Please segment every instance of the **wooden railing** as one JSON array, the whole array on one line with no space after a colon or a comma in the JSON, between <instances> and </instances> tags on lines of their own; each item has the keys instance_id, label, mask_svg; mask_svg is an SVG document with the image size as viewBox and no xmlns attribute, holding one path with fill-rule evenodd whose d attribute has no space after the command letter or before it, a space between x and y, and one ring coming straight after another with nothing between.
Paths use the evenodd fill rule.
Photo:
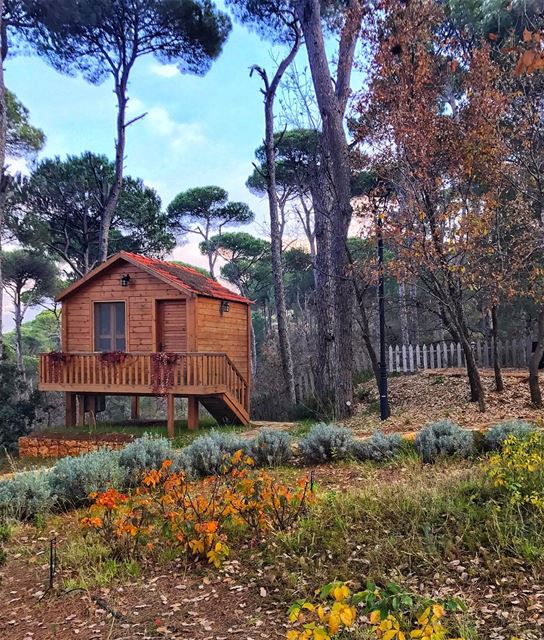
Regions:
<instances>
[{"instance_id":1,"label":"wooden railing","mask_svg":"<svg viewBox=\"0 0 544 640\"><path fill-rule=\"evenodd\" d=\"M39 388L43 390L58 390L83 392L140 393L165 394L169 393L202 395L229 392L244 409L248 407L248 387L247 383L227 354L210 352L200 353L107 353L59 352L40 354L39 377Z\"/></svg>"}]
</instances>

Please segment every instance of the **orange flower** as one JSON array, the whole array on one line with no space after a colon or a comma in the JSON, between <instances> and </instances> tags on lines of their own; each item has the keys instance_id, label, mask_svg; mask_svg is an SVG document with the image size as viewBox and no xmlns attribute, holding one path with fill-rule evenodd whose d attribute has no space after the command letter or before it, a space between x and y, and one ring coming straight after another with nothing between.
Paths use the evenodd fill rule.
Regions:
<instances>
[{"instance_id":1,"label":"orange flower","mask_svg":"<svg viewBox=\"0 0 544 640\"><path fill-rule=\"evenodd\" d=\"M85 517L81 519L80 524L83 528L93 528L97 529L103 527L103 522L102 518L98 517Z\"/></svg>"},{"instance_id":2,"label":"orange flower","mask_svg":"<svg viewBox=\"0 0 544 640\"><path fill-rule=\"evenodd\" d=\"M144 477L143 482L147 486L152 487L156 487L159 483L161 479L161 475L160 471L152 470Z\"/></svg>"},{"instance_id":3,"label":"orange flower","mask_svg":"<svg viewBox=\"0 0 544 640\"><path fill-rule=\"evenodd\" d=\"M127 500L127 496L118 492L115 488L111 488L99 495L95 499L95 505L104 507L111 510L119 504Z\"/></svg>"},{"instance_id":4,"label":"orange flower","mask_svg":"<svg viewBox=\"0 0 544 640\"><path fill-rule=\"evenodd\" d=\"M218 529L218 521L210 521L202 523L195 525L195 530L200 533L204 533L211 534L216 533Z\"/></svg>"}]
</instances>

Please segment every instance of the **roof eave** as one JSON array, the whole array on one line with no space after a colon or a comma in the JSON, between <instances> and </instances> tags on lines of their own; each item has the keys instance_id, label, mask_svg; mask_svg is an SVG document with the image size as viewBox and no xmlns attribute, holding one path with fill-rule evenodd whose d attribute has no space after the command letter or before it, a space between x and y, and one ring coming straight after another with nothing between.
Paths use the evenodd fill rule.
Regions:
<instances>
[{"instance_id":1,"label":"roof eave","mask_svg":"<svg viewBox=\"0 0 544 640\"><path fill-rule=\"evenodd\" d=\"M55 301L61 301L72 294L83 285L92 280L106 269L116 262L122 259L134 266L148 273L154 277L177 289L185 295L192 298L196 297L196 293L178 283L136 260L129 254L123 251L120 251L109 258L104 262L81 278L76 281L57 295Z\"/></svg>"}]
</instances>

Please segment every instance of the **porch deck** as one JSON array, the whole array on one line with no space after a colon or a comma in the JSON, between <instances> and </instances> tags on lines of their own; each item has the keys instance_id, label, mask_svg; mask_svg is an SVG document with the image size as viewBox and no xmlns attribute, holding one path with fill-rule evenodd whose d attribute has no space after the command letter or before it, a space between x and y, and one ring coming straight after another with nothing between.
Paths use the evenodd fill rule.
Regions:
<instances>
[{"instance_id":1,"label":"porch deck","mask_svg":"<svg viewBox=\"0 0 544 640\"><path fill-rule=\"evenodd\" d=\"M249 423L249 385L226 353L214 352L144 353L140 352L118 353L82 352L40 353L38 389L45 391L61 391L80 394L130 395L164 395L170 397L196 397L220 421L232 421L233 417L244 424Z\"/></svg>"}]
</instances>

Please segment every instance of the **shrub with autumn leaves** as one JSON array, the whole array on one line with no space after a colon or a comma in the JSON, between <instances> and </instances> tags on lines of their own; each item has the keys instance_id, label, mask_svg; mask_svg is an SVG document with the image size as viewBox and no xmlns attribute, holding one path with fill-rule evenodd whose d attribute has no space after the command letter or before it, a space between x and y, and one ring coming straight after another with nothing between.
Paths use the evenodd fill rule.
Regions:
<instances>
[{"instance_id":1,"label":"shrub with autumn leaves","mask_svg":"<svg viewBox=\"0 0 544 640\"><path fill-rule=\"evenodd\" d=\"M112 488L92 496L93 502L88 513L81 521L82 528L91 534L100 536L115 558L136 558L158 554L167 549L194 559L204 559L218 568L229 554L228 539L235 532L259 540L266 533L286 530L292 527L313 498L308 481L302 480L294 490L277 481L267 472L253 470L253 460L240 450L226 459L221 473L198 482L189 480L183 472L172 472L172 461L166 460L159 469L149 471L135 490L127 495Z\"/></svg>"},{"instance_id":2,"label":"shrub with autumn leaves","mask_svg":"<svg viewBox=\"0 0 544 640\"><path fill-rule=\"evenodd\" d=\"M339 637L357 623L368 629L378 640L406 640L419 638L433 640L464 640L452 636L444 622L447 609L455 611L462 607L458 601L452 600L442 603L416 598L404 592L396 585L389 585L382 590L371 583L364 591L353 593L345 582L332 582L317 592L318 602L299 600L292 605L289 611L289 620L291 627L287 633L287 640L329 640Z\"/></svg>"},{"instance_id":3,"label":"shrub with autumn leaves","mask_svg":"<svg viewBox=\"0 0 544 640\"><path fill-rule=\"evenodd\" d=\"M498 489L509 504L517 509L522 509L529 512L535 512L541 517L544 512L544 435L539 432L534 432L525 437L518 437L511 435L504 439L501 450L489 457L486 470L494 486Z\"/></svg>"}]
</instances>

